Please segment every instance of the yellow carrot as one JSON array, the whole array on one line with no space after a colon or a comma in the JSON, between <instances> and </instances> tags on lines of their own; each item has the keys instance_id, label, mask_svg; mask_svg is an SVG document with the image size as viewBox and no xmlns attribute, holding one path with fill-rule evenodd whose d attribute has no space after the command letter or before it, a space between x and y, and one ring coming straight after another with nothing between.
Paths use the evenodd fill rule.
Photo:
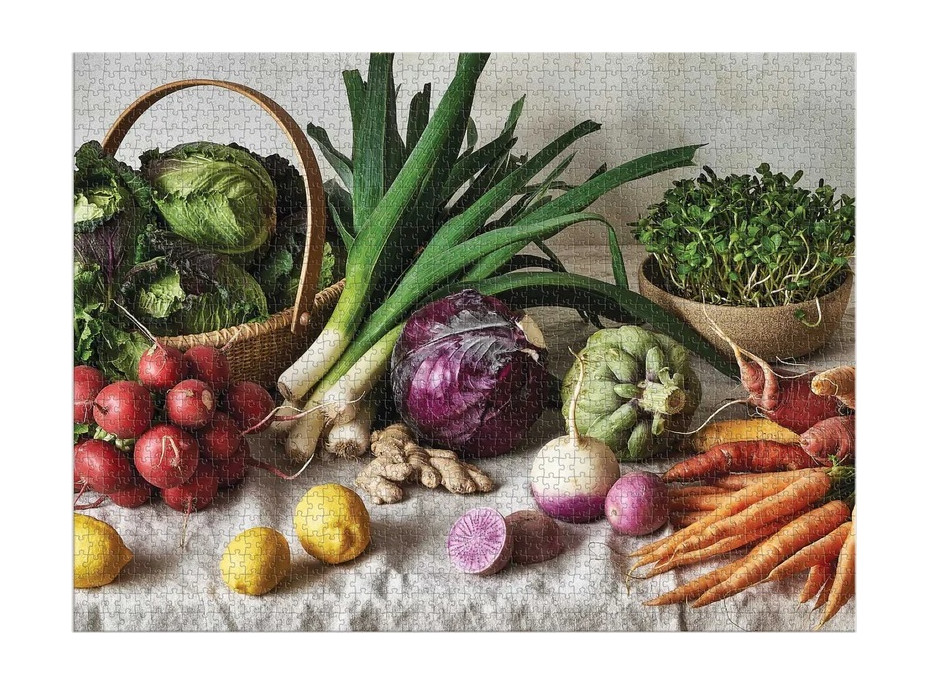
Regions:
<instances>
[{"instance_id":1,"label":"yellow carrot","mask_svg":"<svg viewBox=\"0 0 928 686\"><path fill-rule=\"evenodd\" d=\"M690 452L703 453L717 445L734 442L756 440L768 440L783 443L799 443L799 435L765 418L742 420L724 420L711 423L689 438L687 447Z\"/></svg>"}]
</instances>

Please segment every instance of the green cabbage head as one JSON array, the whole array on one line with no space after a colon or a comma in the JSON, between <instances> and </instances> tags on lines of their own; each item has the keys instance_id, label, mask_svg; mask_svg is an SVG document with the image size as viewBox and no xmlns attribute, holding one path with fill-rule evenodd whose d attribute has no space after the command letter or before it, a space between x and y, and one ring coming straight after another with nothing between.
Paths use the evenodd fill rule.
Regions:
<instances>
[{"instance_id":1,"label":"green cabbage head","mask_svg":"<svg viewBox=\"0 0 928 686\"><path fill-rule=\"evenodd\" d=\"M250 253L263 245L274 232L276 223L276 189L266 169L248 152L219 144L200 142L180 145L161 154L157 149L142 154L142 172L153 188L153 199L162 217L173 232L197 246L215 252L232 255Z\"/></svg>"}]
</instances>

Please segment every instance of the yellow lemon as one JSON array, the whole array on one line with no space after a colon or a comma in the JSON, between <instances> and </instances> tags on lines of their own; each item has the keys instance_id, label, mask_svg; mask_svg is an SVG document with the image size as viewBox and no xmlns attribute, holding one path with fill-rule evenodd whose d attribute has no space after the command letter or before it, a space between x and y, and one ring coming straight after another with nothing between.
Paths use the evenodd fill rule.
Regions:
<instances>
[{"instance_id":1,"label":"yellow lemon","mask_svg":"<svg viewBox=\"0 0 928 686\"><path fill-rule=\"evenodd\" d=\"M311 555L328 564L338 564L353 559L362 553L370 542L370 516L362 500L354 491L338 484L330 483L311 488L296 506L294 517L294 526L301 545Z\"/></svg>"},{"instance_id":2,"label":"yellow lemon","mask_svg":"<svg viewBox=\"0 0 928 686\"><path fill-rule=\"evenodd\" d=\"M91 588L106 585L113 581L124 567L132 560L133 554L126 546L116 530L104 522L84 514L74 514L74 588Z\"/></svg>"},{"instance_id":3,"label":"yellow lemon","mask_svg":"<svg viewBox=\"0 0 928 686\"><path fill-rule=\"evenodd\" d=\"M288 542L281 533L271 528L263 527L255 527L239 533L227 546L220 561L220 570L223 580L231 590L248 595L263 595L277 586L290 573L291 557Z\"/></svg>"}]
</instances>

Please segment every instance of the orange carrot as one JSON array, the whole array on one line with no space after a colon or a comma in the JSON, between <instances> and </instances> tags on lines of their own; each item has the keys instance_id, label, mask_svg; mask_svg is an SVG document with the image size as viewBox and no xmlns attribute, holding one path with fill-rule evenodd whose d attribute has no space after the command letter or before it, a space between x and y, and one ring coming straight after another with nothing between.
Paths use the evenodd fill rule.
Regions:
<instances>
[{"instance_id":1,"label":"orange carrot","mask_svg":"<svg viewBox=\"0 0 928 686\"><path fill-rule=\"evenodd\" d=\"M736 496L736 492L726 491L722 493L710 494L701 494L685 495L681 497L670 497L670 512L710 512L732 500Z\"/></svg>"},{"instance_id":2,"label":"orange carrot","mask_svg":"<svg viewBox=\"0 0 928 686\"><path fill-rule=\"evenodd\" d=\"M699 597L707 590L728 578L742 564L743 560L739 559L704 575L654 599L644 602L645 606L657 606L668 605L690 601Z\"/></svg>"},{"instance_id":3,"label":"orange carrot","mask_svg":"<svg viewBox=\"0 0 928 686\"><path fill-rule=\"evenodd\" d=\"M767 479L772 479L777 478L787 480L790 484L796 475L795 471L786 471L784 472L754 473L747 473L731 474L712 480L712 484L731 490L737 490ZM799 470L805 473L812 471L826 471L826 467L821 467L811 470Z\"/></svg>"},{"instance_id":4,"label":"orange carrot","mask_svg":"<svg viewBox=\"0 0 928 686\"><path fill-rule=\"evenodd\" d=\"M669 518L669 522L673 528L679 530L690 526L698 521L707 512L703 511L671 511Z\"/></svg>"},{"instance_id":5,"label":"orange carrot","mask_svg":"<svg viewBox=\"0 0 928 686\"><path fill-rule=\"evenodd\" d=\"M850 530L845 540L838 557L833 585L828 595L822 617L817 628L820 628L838 612L854 593L855 589L856 565L856 523L852 521Z\"/></svg>"},{"instance_id":6,"label":"orange carrot","mask_svg":"<svg viewBox=\"0 0 928 686\"><path fill-rule=\"evenodd\" d=\"M658 555L648 562L640 560L632 568L657 561L665 554L669 554L681 543L699 533L712 524L738 513L756 503L787 488L793 483L820 470L801 470L794 472L791 478L765 479L737 492L737 498L670 536L642 547L631 555L644 558L653 555Z\"/></svg>"},{"instance_id":7,"label":"orange carrot","mask_svg":"<svg viewBox=\"0 0 928 686\"><path fill-rule=\"evenodd\" d=\"M828 563L837 558L841 549L844 544L851 526L851 522L846 522L830 533L804 548L782 563L769 573L768 580L778 580L800 572L818 565Z\"/></svg>"},{"instance_id":8,"label":"orange carrot","mask_svg":"<svg viewBox=\"0 0 928 686\"><path fill-rule=\"evenodd\" d=\"M773 522L762 528L749 532L729 537L715 543L705 548L674 556L656 564L651 570L645 574L645 578L655 576L679 567L704 561L718 555L738 549L773 534L790 521L789 518Z\"/></svg>"},{"instance_id":9,"label":"orange carrot","mask_svg":"<svg viewBox=\"0 0 928 686\"><path fill-rule=\"evenodd\" d=\"M796 519L761 544L743 560L743 564L724 581L708 590L693 603L692 607L701 607L731 596L764 579L781 561L806 545L809 541L817 539L836 528L847 519L850 514L848 507L841 501L835 500L828 503Z\"/></svg>"},{"instance_id":10,"label":"orange carrot","mask_svg":"<svg viewBox=\"0 0 928 686\"><path fill-rule=\"evenodd\" d=\"M727 493L734 489L725 488L720 486L710 485L698 485L694 486L672 486L669 490L670 500L676 499L694 495L709 495Z\"/></svg>"},{"instance_id":11,"label":"orange carrot","mask_svg":"<svg viewBox=\"0 0 928 686\"><path fill-rule=\"evenodd\" d=\"M802 604L811 599L821 589L824 584L829 571L829 564L817 564L809 569L809 574L807 580L800 593L799 598L799 603Z\"/></svg>"},{"instance_id":12,"label":"orange carrot","mask_svg":"<svg viewBox=\"0 0 928 686\"><path fill-rule=\"evenodd\" d=\"M820 500L829 490L832 484L831 478L827 474L820 472L811 472L778 492L751 505L735 515L716 521L702 531L683 542L676 549L676 553L680 554L709 545L723 538L755 529L775 520L797 512L808 505Z\"/></svg>"},{"instance_id":13,"label":"orange carrot","mask_svg":"<svg viewBox=\"0 0 928 686\"><path fill-rule=\"evenodd\" d=\"M701 454L692 457L675 464L662 476L666 482L700 480L724 475L733 472L774 472L795 470L817 466L816 461L807 454L799 445L778 443L774 441L760 440L756 441L740 441L718 445Z\"/></svg>"},{"instance_id":14,"label":"orange carrot","mask_svg":"<svg viewBox=\"0 0 928 686\"><path fill-rule=\"evenodd\" d=\"M828 568L824 584L822 586L815 604L813 607L813 611L823 606L827 600L832 588L835 577L835 564L833 563L828 566Z\"/></svg>"}]
</instances>

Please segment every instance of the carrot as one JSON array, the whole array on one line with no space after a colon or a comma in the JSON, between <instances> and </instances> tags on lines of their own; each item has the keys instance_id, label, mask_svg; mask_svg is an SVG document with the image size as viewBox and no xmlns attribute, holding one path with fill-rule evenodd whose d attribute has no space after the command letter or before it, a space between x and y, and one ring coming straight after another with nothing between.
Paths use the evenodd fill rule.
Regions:
<instances>
[{"instance_id":1,"label":"carrot","mask_svg":"<svg viewBox=\"0 0 928 686\"><path fill-rule=\"evenodd\" d=\"M705 511L675 511L671 510L669 518L669 522L673 528L679 530L690 526L700 520L706 513Z\"/></svg>"},{"instance_id":2,"label":"carrot","mask_svg":"<svg viewBox=\"0 0 928 686\"><path fill-rule=\"evenodd\" d=\"M831 489L832 481L827 474L820 472L813 472L792 483L784 489L753 504L736 514L713 523L701 532L682 542L676 549L676 553L680 554L706 546L731 535L755 529L775 520L797 512L803 508L821 499Z\"/></svg>"},{"instance_id":3,"label":"carrot","mask_svg":"<svg viewBox=\"0 0 928 686\"><path fill-rule=\"evenodd\" d=\"M823 420L803 433L800 439L800 445L805 452L821 464L832 465L832 457L844 464L853 464L854 460L855 436L855 415L849 415L830 418Z\"/></svg>"},{"instance_id":4,"label":"carrot","mask_svg":"<svg viewBox=\"0 0 928 686\"><path fill-rule=\"evenodd\" d=\"M663 476L664 481L692 481L721 476L733 472L771 472L795 470L817 466L817 464L799 445L778 443L774 441L760 440L762 441L742 441L718 445L705 452L682 461L672 466Z\"/></svg>"},{"instance_id":5,"label":"carrot","mask_svg":"<svg viewBox=\"0 0 928 686\"><path fill-rule=\"evenodd\" d=\"M674 485L669 488L669 493L671 500L693 495L710 495L730 492L732 490L739 490L741 489L732 489L714 485L678 486Z\"/></svg>"},{"instance_id":6,"label":"carrot","mask_svg":"<svg viewBox=\"0 0 928 686\"><path fill-rule=\"evenodd\" d=\"M835 564L833 563L828 566L828 568L824 584L823 584L815 604L813 607L813 611L822 607L825 603L832 589L835 576Z\"/></svg>"},{"instance_id":7,"label":"carrot","mask_svg":"<svg viewBox=\"0 0 928 686\"><path fill-rule=\"evenodd\" d=\"M812 393L822 396L833 396L850 409L855 409L855 384L856 370L854 366L841 366L824 371L818 374L812 379L811 386Z\"/></svg>"},{"instance_id":8,"label":"carrot","mask_svg":"<svg viewBox=\"0 0 928 686\"><path fill-rule=\"evenodd\" d=\"M731 474L711 480L714 485L733 490L737 490L761 481L768 479L781 479L791 482L797 473L793 471L787 471L783 472L757 473L749 473ZM827 468L821 467L805 471L804 473L811 471L825 471Z\"/></svg>"},{"instance_id":9,"label":"carrot","mask_svg":"<svg viewBox=\"0 0 928 686\"><path fill-rule=\"evenodd\" d=\"M645 606L657 606L668 605L691 601L699 597L707 590L715 586L726 579L742 564L742 560L738 559L720 568L708 573L658 597L645 602Z\"/></svg>"},{"instance_id":10,"label":"carrot","mask_svg":"<svg viewBox=\"0 0 928 686\"><path fill-rule=\"evenodd\" d=\"M710 512L730 501L736 496L736 492L725 491L720 494L705 494L685 495L681 497L670 496L670 512Z\"/></svg>"},{"instance_id":11,"label":"carrot","mask_svg":"<svg viewBox=\"0 0 928 686\"><path fill-rule=\"evenodd\" d=\"M768 580L778 580L816 566L830 562L838 557L840 551L847 537L851 526L851 522L846 522L825 536L804 548L782 563L769 574Z\"/></svg>"},{"instance_id":12,"label":"carrot","mask_svg":"<svg viewBox=\"0 0 928 686\"><path fill-rule=\"evenodd\" d=\"M826 580L826 578L829 573L829 564L817 564L809 569L808 578L799 595L799 603L802 604L811 599L822 587Z\"/></svg>"},{"instance_id":13,"label":"carrot","mask_svg":"<svg viewBox=\"0 0 928 686\"><path fill-rule=\"evenodd\" d=\"M658 554L656 558L649 560L653 562L659 560L663 554L672 552L678 544L699 533L710 525L740 512L753 504L785 489L793 483L818 470L801 470L793 473L793 477L780 479L765 479L737 492L737 498L701 518L692 524L670 536L642 547L630 555L644 558L651 555ZM633 569L647 563L640 560Z\"/></svg>"},{"instance_id":14,"label":"carrot","mask_svg":"<svg viewBox=\"0 0 928 686\"><path fill-rule=\"evenodd\" d=\"M759 529L723 539L705 548L674 556L656 564L644 577L648 578L666 572L679 567L704 561L718 555L738 549L772 534L788 523L789 519L783 519L771 523Z\"/></svg>"},{"instance_id":15,"label":"carrot","mask_svg":"<svg viewBox=\"0 0 928 686\"><path fill-rule=\"evenodd\" d=\"M856 522L852 521L851 526L838 557L833 585L828 594L823 614L817 628L820 628L838 612L855 592L856 563Z\"/></svg>"},{"instance_id":16,"label":"carrot","mask_svg":"<svg viewBox=\"0 0 928 686\"><path fill-rule=\"evenodd\" d=\"M834 500L796 519L758 546L742 561L742 565L725 580L708 590L693 603L692 607L701 607L731 596L762 580L783 560L806 545L836 528L847 519L850 513L846 505L842 501Z\"/></svg>"},{"instance_id":17,"label":"carrot","mask_svg":"<svg viewBox=\"0 0 928 686\"><path fill-rule=\"evenodd\" d=\"M726 420L714 422L700 430L687 440L687 446L690 451L698 453L704 452L719 444L750 440L770 440L782 443L798 443L799 435L765 418L756 418L743 420Z\"/></svg>"}]
</instances>

